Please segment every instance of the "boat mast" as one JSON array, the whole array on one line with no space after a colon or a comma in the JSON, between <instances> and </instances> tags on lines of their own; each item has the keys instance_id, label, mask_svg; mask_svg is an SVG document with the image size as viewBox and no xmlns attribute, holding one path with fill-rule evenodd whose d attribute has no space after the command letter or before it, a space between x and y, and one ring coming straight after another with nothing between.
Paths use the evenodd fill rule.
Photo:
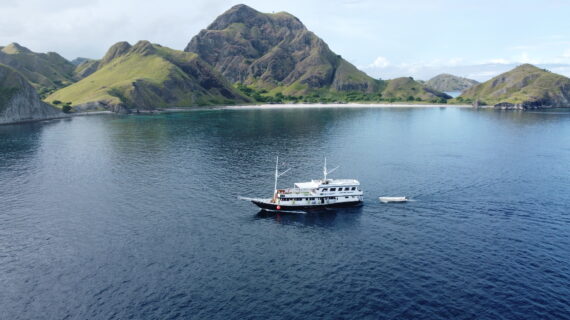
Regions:
<instances>
[{"instance_id":1,"label":"boat mast","mask_svg":"<svg viewBox=\"0 0 570 320\"><path fill-rule=\"evenodd\" d=\"M275 193L276 195L277 189L277 184L279 176L278 167L278 155L276 158L275 176L274 195Z\"/></svg>"},{"instance_id":2,"label":"boat mast","mask_svg":"<svg viewBox=\"0 0 570 320\"><path fill-rule=\"evenodd\" d=\"M322 181L326 181L327 179L327 167L326 156L324 159L324 171L323 169L324 176L324 180Z\"/></svg>"},{"instance_id":3,"label":"boat mast","mask_svg":"<svg viewBox=\"0 0 570 320\"><path fill-rule=\"evenodd\" d=\"M279 173L279 169L278 166L279 164L278 159L278 155L276 158L275 179L274 190L274 196L276 196L277 192L277 188L278 178L286 173L290 170L290 168L281 173Z\"/></svg>"},{"instance_id":4,"label":"boat mast","mask_svg":"<svg viewBox=\"0 0 570 320\"><path fill-rule=\"evenodd\" d=\"M323 167L324 180L322 181L326 181L327 179L327 175L333 172L339 168L341 166L338 166L333 169L329 171L327 169L327 165L326 156L324 159L324 169Z\"/></svg>"}]
</instances>

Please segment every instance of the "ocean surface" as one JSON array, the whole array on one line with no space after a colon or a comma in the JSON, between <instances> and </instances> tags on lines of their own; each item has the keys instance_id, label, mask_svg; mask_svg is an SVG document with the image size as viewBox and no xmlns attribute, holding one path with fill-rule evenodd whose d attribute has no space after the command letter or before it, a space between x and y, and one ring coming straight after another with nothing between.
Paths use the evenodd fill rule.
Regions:
<instances>
[{"instance_id":1,"label":"ocean surface","mask_svg":"<svg viewBox=\"0 0 570 320\"><path fill-rule=\"evenodd\" d=\"M314 108L310 109L234 110L208 110L147 116L98 115L30 124L0 126L0 319L519 319L570 319L570 111L516 112L445 108ZM272 215L263 213L250 203L237 200L237 196L271 196L275 157L279 155L283 169L293 169L278 182L280 187L320 177L325 155L330 166L342 166L331 177L359 179L366 194L363 207L321 213ZM415 201L403 204L380 204L377 196L409 196Z\"/></svg>"}]
</instances>

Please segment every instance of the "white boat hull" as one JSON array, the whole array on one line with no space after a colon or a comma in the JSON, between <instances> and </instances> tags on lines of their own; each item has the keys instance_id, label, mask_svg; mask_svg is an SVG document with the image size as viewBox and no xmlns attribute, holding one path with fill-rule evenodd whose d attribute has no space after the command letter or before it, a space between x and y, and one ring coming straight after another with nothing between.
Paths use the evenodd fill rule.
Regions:
<instances>
[{"instance_id":1,"label":"white boat hull","mask_svg":"<svg viewBox=\"0 0 570 320\"><path fill-rule=\"evenodd\" d=\"M379 197L379 201L383 203L398 203L407 202L409 199L406 197Z\"/></svg>"}]
</instances>

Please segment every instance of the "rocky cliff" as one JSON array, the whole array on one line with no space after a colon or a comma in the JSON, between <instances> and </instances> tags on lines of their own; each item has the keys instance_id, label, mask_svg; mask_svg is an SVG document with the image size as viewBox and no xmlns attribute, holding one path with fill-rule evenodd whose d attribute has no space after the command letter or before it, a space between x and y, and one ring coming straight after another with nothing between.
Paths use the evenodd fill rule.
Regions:
<instances>
[{"instance_id":1,"label":"rocky cliff","mask_svg":"<svg viewBox=\"0 0 570 320\"><path fill-rule=\"evenodd\" d=\"M327 44L304 26L300 20L290 14L282 12L273 14L261 13L245 5L237 5L218 17L207 29L203 30L190 41L184 51L197 54L233 83L238 82L269 90L279 88L287 94L303 93L310 89L328 88L339 91L358 91L370 93L377 91L379 87L379 81L371 78L338 55L331 51Z\"/></svg>"},{"instance_id":2,"label":"rocky cliff","mask_svg":"<svg viewBox=\"0 0 570 320\"><path fill-rule=\"evenodd\" d=\"M570 79L566 77L541 69L529 64L524 64L510 71L495 77L488 81L473 87L465 91L459 98L468 99L474 102L474 106L481 106L488 105L500 109L528 109L570 107Z\"/></svg>"},{"instance_id":3,"label":"rocky cliff","mask_svg":"<svg viewBox=\"0 0 570 320\"><path fill-rule=\"evenodd\" d=\"M0 64L0 124L55 118L65 116L62 112L55 108L41 101L34 88L27 82L25 78L12 68Z\"/></svg>"},{"instance_id":4,"label":"rocky cliff","mask_svg":"<svg viewBox=\"0 0 570 320\"><path fill-rule=\"evenodd\" d=\"M456 76L449 74L441 74L432 78L426 82L427 86L435 90L443 92L460 92L465 90L475 85L479 84L479 82L475 80L470 79Z\"/></svg>"}]
</instances>

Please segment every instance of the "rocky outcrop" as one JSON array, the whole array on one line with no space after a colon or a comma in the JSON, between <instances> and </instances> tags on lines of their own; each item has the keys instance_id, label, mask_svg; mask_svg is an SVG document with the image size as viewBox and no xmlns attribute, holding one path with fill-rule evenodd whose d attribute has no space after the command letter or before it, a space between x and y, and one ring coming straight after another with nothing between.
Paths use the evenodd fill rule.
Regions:
<instances>
[{"instance_id":1,"label":"rocky outcrop","mask_svg":"<svg viewBox=\"0 0 570 320\"><path fill-rule=\"evenodd\" d=\"M61 111L41 101L35 90L18 72L7 66L0 65L0 124L23 122L27 121L42 120L66 116Z\"/></svg>"},{"instance_id":2,"label":"rocky outcrop","mask_svg":"<svg viewBox=\"0 0 570 320\"><path fill-rule=\"evenodd\" d=\"M379 89L379 81L373 79L333 52L324 41L311 32L294 16L284 12L272 14L261 13L245 5L237 5L218 17L207 29L203 30L191 40L184 51L194 52L211 65L231 82L239 82L267 89L292 86L304 87L312 89L325 88L341 91L358 91L371 93Z\"/></svg>"},{"instance_id":3,"label":"rocky outcrop","mask_svg":"<svg viewBox=\"0 0 570 320\"><path fill-rule=\"evenodd\" d=\"M534 66L529 64L524 64L508 72L502 74L486 82L473 87L465 91L460 97L464 100L469 99L477 102L477 106L486 105L499 109L518 109L522 110L546 108L566 108L570 107L570 79L568 78Z\"/></svg>"},{"instance_id":4,"label":"rocky outcrop","mask_svg":"<svg viewBox=\"0 0 570 320\"><path fill-rule=\"evenodd\" d=\"M449 74L440 74L427 81L426 84L429 87L435 90L443 92L458 92L463 91L475 85L479 84L479 82L475 80L470 79L456 76Z\"/></svg>"}]
</instances>

